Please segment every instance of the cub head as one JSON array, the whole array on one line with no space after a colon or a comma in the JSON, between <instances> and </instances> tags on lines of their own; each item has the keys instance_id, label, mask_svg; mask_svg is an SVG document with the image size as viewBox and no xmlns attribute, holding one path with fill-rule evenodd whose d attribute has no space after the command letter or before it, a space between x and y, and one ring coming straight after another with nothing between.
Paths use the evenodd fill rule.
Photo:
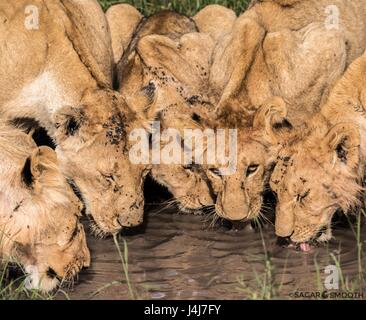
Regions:
<instances>
[{"instance_id":1,"label":"cub head","mask_svg":"<svg viewBox=\"0 0 366 320\"><path fill-rule=\"evenodd\" d=\"M6 136L0 136L0 147L2 156L0 173L1 177L0 190L0 246L2 255L20 263L28 275L26 283L27 287L47 291L53 290L61 281L71 281L83 267L88 267L90 263L90 256L83 227L79 220L83 206L76 196L59 169L57 158L55 152L47 147L36 148L30 138L22 134L14 134L7 130Z\"/></svg>"},{"instance_id":2,"label":"cub head","mask_svg":"<svg viewBox=\"0 0 366 320\"><path fill-rule=\"evenodd\" d=\"M190 165L172 164L170 165L157 165L152 167L152 177L159 183L166 187L174 197L176 203L182 212L187 213L199 213L203 209L214 205L213 194L208 183L207 177L201 167L196 165Z\"/></svg>"},{"instance_id":3,"label":"cub head","mask_svg":"<svg viewBox=\"0 0 366 320\"><path fill-rule=\"evenodd\" d=\"M232 127L238 129L237 144L237 151L236 168L231 175L222 175L219 166L212 166L207 170L207 174L217 195L216 208L216 213L220 216L226 219L237 221L256 218L260 216L263 208L263 194L268 188L269 179L276 153L281 142L291 131L292 127L286 118L287 110L285 103L281 98L273 97L256 112L252 120L248 123L238 126L237 124L244 120L245 115L241 114L235 116L241 118L233 123ZM220 120L225 124L228 122Z\"/></svg>"},{"instance_id":4,"label":"cub head","mask_svg":"<svg viewBox=\"0 0 366 320\"><path fill-rule=\"evenodd\" d=\"M157 120L161 128L161 140L160 149L162 159L166 160L170 163L163 163L154 165L151 172L154 179L159 183L166 187L174 197L176 203L183 212L190 213L200 213L203 208L214 206L214 194L203 167L193 162L186 162L184 158L185 147L185 130L191 130L202 129L202 125L197 117L199 117L194 111L197 107L193 108L177 98L177 103L164 109L158 113Z\"/></svg>"},{"instance_id":5,"label":"cub head","mask_svg":"<svg viewBox=\"0 0 366 320\"><path fill-rule=\"evenodd\" d=\"M64 107L54 115L55 134L58 145L57 149L62 169L66 176L72 178L74 186L85 204L87 214L92 217L95 223L95 232L101 236L110 233L116 233L123 227L132 227L138 225L142 222L144 209L143 188L144 179L149 169L146 165L135 165L130 162L129 155L129 134L134 127L140 127L144 125L129 109L125 100L116 92L105 90L100 90L86 93L78 106Z\"/></svg>"},{"instance_id":6,"label":"cub head","mask_svg":"<svg viewBox=\"0 0 366 320\"><path fill-rule=\"evenodd\" d=\"M323 233L330 225L334 213L340 209L346 212L358 203L359 196L361 189L359 182L360 176L360 136L356 126L349 124L339 124L330 129L314 126L307 132L308 136L294 140L294 142L283 148L280 153L270 183L272 190L277 194L278 200L276 212L276 234L281 237L289 237L294 243L304 243L320 239L330 240L322 237Z\"/></svg>"}]
</instances>

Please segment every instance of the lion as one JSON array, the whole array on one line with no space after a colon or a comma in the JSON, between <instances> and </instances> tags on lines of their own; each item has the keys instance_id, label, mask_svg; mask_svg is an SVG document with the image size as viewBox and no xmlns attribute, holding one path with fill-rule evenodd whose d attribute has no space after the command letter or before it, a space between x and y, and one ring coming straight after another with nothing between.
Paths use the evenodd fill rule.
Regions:
<instances>
[{"instance_id":1,"label":"lion","mask_svg":"<svg viewBox=\"0 0 366 320\"><path fill-rule=\"evenodd\" d=\"M151 51L149 47L143 44L144 39L152 35L159 35L177 41L182 39L181 43L188 51L193 48L190 35L196 34L197 30L195 23L190 18L171 11L164 10L144 20L137 10L126 4L114 5L107 11L112 37L112 46L116 56L119 60L115 61L117 65L119 89L120 93L125 96L130 105L136 107L143 105L144 109L134 109L148 122L157 121L161 122L161 130L172 128L171 123L165 115L165 110L172 107L179 109L176 95L166 90L167 84L165 83L163 71L153 67L149 60L145 61L145 54L152 55L159 55L158 51ZM154 164L151 170L151 175L154 180L168 189L173 196L181 211L199 213L206 207L214 205L211 192L203 173L199 167L179 164ZM148 93L150 109L145 108L146 103L139 103L146 98L146 93L141 96L141 92ZM122 25L122 21L132 21L127 23L128 26L135 26L126 30ZM187 48L182 42L190 44ZM197 52L193 51L192 56ZM133 33L132 37L128 35Z\"/></svg>"},{"instance_id":2,"label":"lion","mask_svg":"<svg viewBox=\"0 0 366 320\"><path fill-rule=\"evenodd\" d=\"M276 211L276 234L281 237L288 237L304 251L310 250L312 242L323 242L332 239L331 223L333 215L337 211L348 213L361 205L362 195L364 191L363 182L365 166L364 160L365 154L365 142L363 138L365 127L365 102L366 92L363 87L366 82L366 54L354 61L341 79L337 82L319 113L310 120L302 132L298 132L280 152L277 164L271 178L271 187L277 193L278 203Z\"/></svg>"},{"instance_id":3,"label":"lion","mask_svg":"<svg viewBox=\"0 0 366 320\"><path fill-rule=\"evenodd\" d=\"M79 220L83 206L62 174L60 170L56 154L50 147L38 147L29 135L3 122L0 125L0 253L1 257L20 264L27 274L26 285L28 289L39 289L45 292L55 289L60 282L71 281L83 267L88 267L90 263L90 256L83 227Z\"/></svg>"},{"instance_id":4,"label":"lion","mask_svg":"<svg viewBox=\"0 0 366 320\"><path fill-rule=\"evenodd\" d=\"M119 232L123 228L139 225L143 219L144 210L143 187L144 180L150 169L148 165L132 165L129 160L129 135L132 129L146 126L145 120L134 111L121 94L113 89L113 55L109 27L104 13L96 0L52 0L48 1L34 0L31 4L26 0L0 3L0 27L1 31L0 50L1 54L0 65L0 117L19 123L37 123L44 128L57 146L56 150L62 172L74 185L86 206L86 213L91 219L96 233L102 235Z\"/></svg>"}]
</instances>

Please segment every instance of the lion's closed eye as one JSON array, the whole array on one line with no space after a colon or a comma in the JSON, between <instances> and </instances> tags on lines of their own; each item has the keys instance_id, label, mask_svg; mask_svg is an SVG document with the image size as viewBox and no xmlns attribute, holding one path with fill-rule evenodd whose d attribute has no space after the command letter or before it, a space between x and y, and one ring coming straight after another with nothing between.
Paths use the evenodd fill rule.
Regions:
<instances>
[{"instance_id":1,"label":"lion's closed eye","mask_svg":"<svg viewBox=\"0 0 366 320\"><path fill-rule=\"evenodd\" d=\"M246 171L246 177L248 177L252 175L258 171L259 167L259 165L257 164L253 164L249 166Z\"/></svg>"},{"instance_id":2,"label":"lion's closed eye","mask_svg":"<svg viewBox=\"0 0 366 320\"><path fill-rule=\"evenodd\" d=\"M115 176L113 174L105 173L100 173L102 180L103 183L106 188L109 188L114 186L116 182Z\"/></svg>"},{"instance_id":3,"label":"lion's closed eye","mask_svg":"<svg viewBox=\"0 0 366 320\"><path fill-rule=\"evenodd\" d=\"M220 178L222 177L222 173L221 173L220 169L216 168L212 168L208 170L212 173L212 175L215 177Z\"/></svg>"},{"instance_id":4,"label":"lion's closed eye","mask_svg":"<svg viewBox=\"0 0 366 320\"><path fill-rule=\"evenodd\" d=\"M78 235L80 231L79 226L77 225L74 230L72 234L71 235L70 242L73 242Z\"/></svg>"},{"instance_id":5,"label":"lion's closed eye","mask_svg":"<svg viewBox=\"0 0 366 320\"><path fill-rule=\"evenodd\" d=\"M296 199L297 202L301 203L308 197L310 193L310 189L305 192L301 194L297 194Z\"/></svg>"}]
</instances>

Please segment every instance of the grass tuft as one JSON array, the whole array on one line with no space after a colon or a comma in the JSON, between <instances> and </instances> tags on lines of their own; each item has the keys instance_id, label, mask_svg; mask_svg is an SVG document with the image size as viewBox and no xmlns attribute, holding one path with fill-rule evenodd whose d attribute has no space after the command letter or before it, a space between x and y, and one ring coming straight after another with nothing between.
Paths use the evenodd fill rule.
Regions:
<instances>
[{"instance_id":1,"label":"grass tuft","mask_svg":"<svg viewBox=\"0 0 366 320\"><path fill-rule=\"evenodd\" d=\"M20 264L11 264L7 261L0 261L0 300L54 300L57 295L60 294L64 295L65 299L69 299L68 295L64 291L60 289L52 293L43 293L39 291L26 289L26 275ZM11 270L15 268L20 271L21 275L16 278L10 277Z\"/></svg>"},{"instance_id":2,"label":"grass tuft","mask_svg":"<svg viewBox=\"0 0 366 320\"><path fill-rule=\"evenodd\" d=\"M235 11L238 15L244 11L248 6L251 0L98 0L102 6L105 11L112 5L118 3L125 3L130 4L138 9L142 13L146 16L149 16L163 9L173 10L182 14L190 16L194 16L195 14L206 6L212 4L216 4L224 6L229 8Z\"/></svg>"}]
</instances>

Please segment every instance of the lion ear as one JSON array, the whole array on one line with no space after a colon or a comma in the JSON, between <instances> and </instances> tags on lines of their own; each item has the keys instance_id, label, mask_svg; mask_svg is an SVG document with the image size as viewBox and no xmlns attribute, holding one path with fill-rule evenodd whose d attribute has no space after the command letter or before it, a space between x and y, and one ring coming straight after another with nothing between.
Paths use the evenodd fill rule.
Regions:
<instances>
[{"instance_id":1,"label":"lion ear","mask_svg":"<svg viewBox=\"0 0 366 320\"><path fill-rule=\"evenodd\" d=\"M285 102L282 98L278 97L272 97L258 110L254 118L253 123L253 129L259 131L263 135L267 142L272 144L276 144L280 142L293 128L291 124L287 118L287 107Z\"/></svg>"},{"instance_id":2,"label":"lion ear","mask_svg":"<svg viewBox=\"0 0 366 320\"><path fill-rule=\"evenodd\" d=\"M46 169L57 168L58 164L57 157L55 151L50 148L45 146L41 146L33 151L30 157L27 158L24 165L21 173L21 177L23 182L27 187L32 188L34 183L39 179L40 179Z\"/></svg>"},{"instance_id":3,"label":"lion ear","mask_svg":"<svg viewBox=\"0 0 366 320\"><path fill-rule=\"evenodd\" d=\"M57 135L58 135L64 138L73 136L77 135L82 125L85 120L85 112L83 107L77 107L65 106L56 112L53 118L53 123L55 123L55 127L57 131Z\"/></svg>"},{"instance_id":4,"label":"lion ear","mask_svg":"<svg viewBox=\"0 0 366 320\"><path fill-rule=\"evenodd\" d=\"M127 103L129 108L148 121L152 121L155 117L158 111L157 108L157 95L156 84L152 81L146 85L139 89L135 92L130 94L125 94L124 97Z\"/></svg>"},{"instance_id":5,"label":"lion ear","mask_svg":"<svg viewBox=\"0 0 366 320\"><path fill-rule=\"evenodd\" d=\"M207 83L209 75L209 68L211 55L214 45L212 38L208 34L192 33L181 36L179 42L175 41L166 36L156 35L145 36L139 41L137 49L139 55L144 64L152 70L153 76L157 76L163 82L173 81L172 84L176 86L178 90L183 91L182 87L190 92L201 93L202 89Z\"/></svg>"},{"instance_id":6,"label":"lion ear","mask_svg":"<svg viewBox=\"0 0 366 320\"><path fill-rule=\"evenodd\" d=\"M324 141L325 145L334 155L335 162L341 163L346 165L352 169L356 168L358 166L360 158L360 134L357 126L353 124L347 123L342 123L333 127L328 133Z\"/></svg>"}]
</instances>

